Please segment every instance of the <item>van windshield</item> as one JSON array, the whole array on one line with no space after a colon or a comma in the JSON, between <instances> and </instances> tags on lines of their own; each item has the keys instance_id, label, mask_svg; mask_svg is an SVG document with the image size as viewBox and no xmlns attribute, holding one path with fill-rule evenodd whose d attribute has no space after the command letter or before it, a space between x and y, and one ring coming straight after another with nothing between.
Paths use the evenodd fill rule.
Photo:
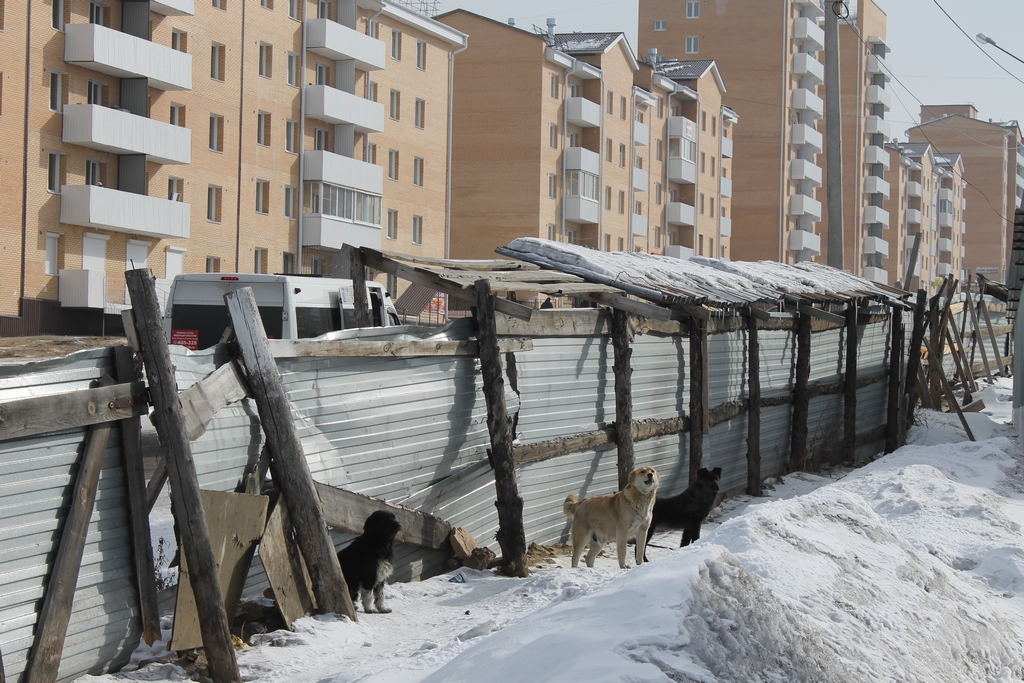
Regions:
<instances>
[{"instance_id":1,"label":"van windshield","mask_svg":"<svg viewBox=\"0 0 1024 683\"><path fill-rule=\"evenodd\" d=\"M337 308L311 307L296 307L296 338L310 338L319 336L325 333L342 329L340 313ZM349 323L346 319L346 328Z\"/></svg>"}]
</instances>

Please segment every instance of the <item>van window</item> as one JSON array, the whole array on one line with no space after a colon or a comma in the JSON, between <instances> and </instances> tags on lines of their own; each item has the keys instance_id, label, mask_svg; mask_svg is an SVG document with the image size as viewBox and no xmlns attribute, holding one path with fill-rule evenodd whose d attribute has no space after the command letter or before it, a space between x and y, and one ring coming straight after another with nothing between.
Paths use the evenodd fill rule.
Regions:
<instances>
[{"instance_id":1,"label":"van window","mask_svg":"<svg viewBox=\"0 0 1024 683\"><path fill-rule=\"evenodd\" d=\"M329 332L341 329L341 317L337 308L312 307L296 307L296 338L313 338Z\"/></svg>"},{"instance_id":2,"label":"van window","mask_svg":"<svg viewBox=\"0 0 1024 683\"><path fill-rule=\"evenodd\" d=\"M189 340L184 345L195 350L208 348L218 343L227 327L232 325L230 314L225 304L195 304L177 303L173 305L172 318L172 343L183 343L178 339ZM257 306L268 338L277 340L282 337L283 325L282 320L283 306Z\"/></svg>"},{"instance_id":3,"label":"van window","mask_svg":"<svg viewBox=\"0 0 1024 683\"><path fill-rule=\"evenodd\" d=\"M382 299L379 291L372 289L369 291L370 297L370 301L369 301L372 317L372 325L376 327L382 327L383 325L382 317L383 305Z\"/></svg>"}]
</instances>

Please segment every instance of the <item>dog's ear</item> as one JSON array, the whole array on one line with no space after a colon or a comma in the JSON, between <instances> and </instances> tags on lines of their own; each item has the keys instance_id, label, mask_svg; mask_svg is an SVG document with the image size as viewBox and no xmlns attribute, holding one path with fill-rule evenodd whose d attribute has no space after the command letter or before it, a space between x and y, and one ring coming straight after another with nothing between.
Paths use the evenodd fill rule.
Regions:
<instances>
[{"instance_id":1,"label":"dog's ear","mask_svg":"<svg viewBox=\"0 0 1024 683\"><path fill-rule=\"evenodd\" d=\"M720 467L716 467L712 472L712 473L716 479L720 479L721 474L722 472L722 468Z\"/></svg>"},{"instance_id":2,"label":"dog's ear","mask_svg":"<svg viewBox=\"0 0 1024 683\"><path fill-rule=\"evenodd\" d=\"M705 466L698 471L698 476L702 474L706 474L710 472L709 471Z\"/></svg>"}]
</instances>

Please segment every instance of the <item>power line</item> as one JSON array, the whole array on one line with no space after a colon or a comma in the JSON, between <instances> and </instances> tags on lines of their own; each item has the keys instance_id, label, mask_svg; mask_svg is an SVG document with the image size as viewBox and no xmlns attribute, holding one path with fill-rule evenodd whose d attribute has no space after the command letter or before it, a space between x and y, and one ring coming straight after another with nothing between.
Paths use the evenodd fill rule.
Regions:
<instances>
[{"instance_id":1,"label":"power line","mask_svg":"<svg viewBox=\"0 0 1024 683\"><path fill-rule=\"evenodd\" d=\"M933 0L934 3L940 10L968 40L974 46L991 61L1013 78L1024 85L1024 81L1012 73L996 60L978 44L971 37L953 18L942 6L937 0Z\"/></svg>"}]
</instances>

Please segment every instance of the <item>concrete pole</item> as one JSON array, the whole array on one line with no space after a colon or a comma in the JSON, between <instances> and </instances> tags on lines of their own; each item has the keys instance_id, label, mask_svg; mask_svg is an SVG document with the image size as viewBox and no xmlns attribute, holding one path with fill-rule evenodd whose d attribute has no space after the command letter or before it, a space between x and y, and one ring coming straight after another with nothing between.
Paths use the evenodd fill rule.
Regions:
<instances>
[{"instance_id":1,"label":"concrete pole","mask_svg":"<svg viewBox=\"0 0 1024 683\"><path fill-rule=\"evenodd\" d=\"M840 95L840 63L838 25L839 18L833 8L833 3L826 3L824 28L825 38L825 119L827 194L827 232L828 265L840 269L844 269L843 183Z\"/></svg>"}]
</instances>

